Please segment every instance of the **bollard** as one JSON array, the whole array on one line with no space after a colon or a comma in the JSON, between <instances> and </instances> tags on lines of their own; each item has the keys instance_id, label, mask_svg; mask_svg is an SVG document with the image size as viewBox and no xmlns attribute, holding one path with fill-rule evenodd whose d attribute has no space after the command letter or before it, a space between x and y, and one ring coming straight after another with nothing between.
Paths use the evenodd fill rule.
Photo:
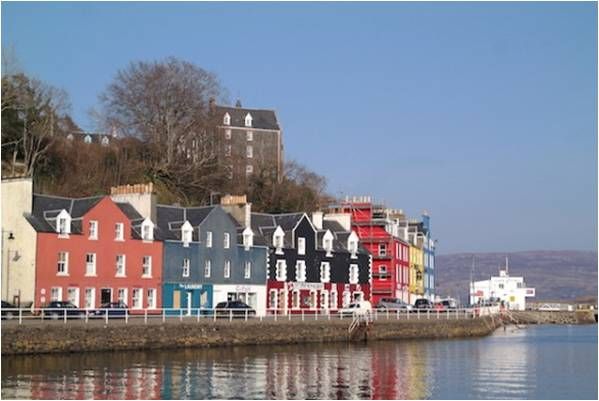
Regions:
<instances>
[{"instance_id":1,"label":"bollard","mask_svg":"<svg viewBox=\"0 0 599 401\"><path fill-rule=\"evenodd\" d=\"M200 314L201 310L202 309L198 308L197 313L197 321L199 324L200 320Z\"/></svg>"},{"instance_id":2,"label":"bollard","mask_svg":"<svg viewBox=\"0 0 599 401\"><path fill-rule=\"evenodd\" d=\"M216 309L213 309L213 321L216 321L216 316L217 318L216 313Z\"/></svg>"},{"instance_id":3,"label":"bollard","mask_svg":"<svg viewBox=\"0 0 599 401\"><path fill-rule=\"evenodd\" d=\"M127 325L129 316L128 314L128 310L125 310L125 322Z\"/></svg>"},{"instance_id":4,"label":"bollard","mask_svg":"<svg viewBox=\"0 0 599 401\"><path fill-rule=\"evenodd\" d=\"M65 308L64 313L64 324L68 323L67 322L67 312Z\"/></svg>"},{"instance_id":5,"label":"bollard","mask_svg":"<svg viewBox=\"0 0 599 401\"><path fill-rule=\"evenodd\" d=\"M396 312L396 320L399 320L399 312L400 314L399 308Z\"/></svg>"},{"instance_id":6,"label":"bollard","mask_svg":"<svg viewBox=\"0 0 599 401\"><path fill-rule=\"evenodd\" d=\"M105 324L108 325L108 311L106 308L105 313Z\"/></svg>"},{"instance_id":7,"label":"bollard","mask_svg":"<svg viewBox=\"0 0 599 401\"><path fill-rule=\"evenodd\" d=\"M19 325L23 324L22 323L22 309L19 308Z\"/></svg>"},{"instance_id":8,"label":"bollard","mask_svg":"<svg viewBox=\"0 0 599 401\"><path fill-rule=\"evenodd\" d=\"M229 320L231 323L232 319L232 311L233 310L229 309Z\"/></svg>"},{"instance_id":9,"label":"bollard","mask_svg":"<svg viewBox=\"0 0 599 401\"><path fill-rule=\"evenodd\" d=\"M165 309L163 309L162 312L162 322L165 323L166 318Z\"/></svg>"},{"instance_id":10,"label":"bollard","mask_svg":"<svg viewBox=\"0 0 599 401\"><path fill-rule=\"evenodd\" d=\"M274 320L276 323L277 319L278 311L276 308L274 311Z\"/></svg>"},{"instance_id":11,"label":"bollard","mask_svg":"<svg viewBox=\"0 0 599 401\"><path fill-rule=\"evenodd\" d=\"M180 322L182 322L183 318L183 311L184 310L180 309Z\"/></svg>"},{"instance_id":12,"label":"bollard","mask_svg":"<svg viewBox=\"0 0 599 401\"><path fill-rule=\"evenodd\" d=\"M248 311L246 308L245 313L245 321L249 320L248 319Z\"/></svg>"},{"instance_id":13,"label":"bollard","mask_svg":"<svg viewBox=\"0 0 599 401\"><path fill-rule=\"evenodd\" d=\"M144 310L144 324L147 324L147 318L148 318L147 314L147 310L148 309Z\"/></svg>"},{"instance_id":14,"label":"bollard","mask_svg":"<svg viewBox=\"0 0 599 401\"><path fill-rule=\"evenodd\" d=\"M417 309L417 318L419 321L420 317L420 309Z\"/></svg>"},{"instance_id":15,"label":"bollard","mask_svg":"<svg viewBox=\"0 0 599 401\"><path fill-rule=\"evenodd\" d=\"M302 308L302 321L304 321L304 311Z\"/></svg>"},{"instance_id":16,"label":"bollard","mask_svg":"<svg viewBox=\"0 0 599 401\"><path fill-rule=\"evenodd\" d=\"M85 322L87 325L89 317L89 312L90 311L86 310L85 318Z\"/></svg>"},{"instance_id":17,"label":"bollard","mask_svg":"<svg viewBox=\"0 0 599 401\"><path fill-rule=\"evenodd\" d=\"M319 311L316 311L315 314L315 320L318 320L318 317Z\"/></svg>"},{"instance_id":18,"label":"bollard","mask_svg":"<svg viewBox=\"0 0 599 401\"><path fill-rule=\"evenodd\" d=\"M288 320L291 321L291 314L289 311L288 316Z\"/></svg>"}]
</instances>

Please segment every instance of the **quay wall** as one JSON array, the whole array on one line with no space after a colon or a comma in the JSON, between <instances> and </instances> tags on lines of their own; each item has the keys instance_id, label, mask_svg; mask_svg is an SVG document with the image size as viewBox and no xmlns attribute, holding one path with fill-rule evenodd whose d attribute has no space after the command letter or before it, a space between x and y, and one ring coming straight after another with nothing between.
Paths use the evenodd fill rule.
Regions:
<instances>
[{"instance_id":1,"label":"quay wall","mask_svg":"<svg viewBox=\"0 0 599 401\"><path fill-rule=\"evenodd\" d=\"M595 311L589 310L584 310L582 311L510 311L511 314L517 324L592 324L596 323L595 316Z\"/></svg>"},{"instance_id":2,"label":"quay wall","mask_svg":"<svg viewBox=\"0 0 599 401\"><path fill-rule=\"evenodd\" d=\"M323 321L233 322L216 322L190 323L178 322L155 325L132 324L126 325L63 325L14 326L2 328L1 351L2 355L127 350L160 349L192 347L211 347L241 345L255 345L338 342L348 340L349 321ZM489 335L500 324L499 320L487 317L464 320L432 320L406 321L380 320L369 326L368 331L355 333L354 340L364 340L365 335L368 340L431 339L474 337Z\"/></svg>"}]
</instances>

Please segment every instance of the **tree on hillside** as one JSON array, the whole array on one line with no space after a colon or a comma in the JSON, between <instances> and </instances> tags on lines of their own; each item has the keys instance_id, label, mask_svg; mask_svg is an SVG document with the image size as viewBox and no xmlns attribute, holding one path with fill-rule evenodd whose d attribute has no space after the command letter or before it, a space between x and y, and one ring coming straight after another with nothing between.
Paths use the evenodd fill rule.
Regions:
<instances>
[{"instance_id":1,"label":"tree on hillside","mask_svg":"<svg viewBox=\"0 0 599 401\"><path fill-rule=\"evenodd\" d=\"M61 131L68 107L68 99L65 92L35 79L31 79L21 72L13 75L2 76L2 162L3 174L12 174L16 172L27 175L33 175L35 170L45 157L56 135Z\"/></svg>"},{"instance_id":2,"label":"tree on hillside","mask_svg":"<svg viewBox=\"0 0 599 401\"><path fill-rule=\"evenodd\" d=\"M107 130L115 129L126 136L132 136L140 139L156 152L150 173L154 181L159 181L173 190L182 190L186 194L202 198L217 186L221 175L217 162L214 138L211 134L212 124L209 109L209 99L220 96L221 88L215 76L194 64L174 58L170 58L160 61L131 63L126 69L119 71L114 79L100 98L102 106L102 120Z\"/></svg>"}]
</instances>

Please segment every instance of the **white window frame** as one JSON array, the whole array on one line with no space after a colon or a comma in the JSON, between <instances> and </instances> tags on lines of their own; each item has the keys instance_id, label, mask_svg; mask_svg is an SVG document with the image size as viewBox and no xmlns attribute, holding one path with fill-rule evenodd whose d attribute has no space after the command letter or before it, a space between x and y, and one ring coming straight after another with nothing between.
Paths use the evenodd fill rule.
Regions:
<instances>
[{"instance_id":1,"label":"white window frame","mask_svg":"<svg viewBox=\"0 0 599 401\"><path fill-rule=\"evenodd\" d=\"M299 236L297 246L298 244L298 255L305 255L306 249L306 240L304 237L300 237Z\"/></svg>"},{"instance_id":2,"label":"white window frame","mask_svg":"<svg viewBox=\"0 0 599 401\"><path fill-rule=\"evenodd\" d=\"M207 231L206 234L206 248L211 248L212 246L212 233L211 231Z\"/></svg>"},{"instance_id":3,"label":"white window frame","mask_svg":"<svg viewBox=\"0 0 599 401\"><path fill-rule=\"evenodd\" d=\"M380 243L378 247L378 255L381 256L386 257L387 255L387 244L385 243Z\"/></svg>"},{"instance_id":4,"label":"white window frame","mask_svg":"<svg viewBox=\"0 0 599 401\"><path fill-rule=\"evenodd\" d=\"M320 280L322 283L326 283L330 282L330 262L321 262L320 269Z\"/></svg>"},{"instance_id":5,"label":"white window frame","mask_svg":"<svg viewBox=\"0 0 599 401\"><path fill-rule=\"evenodd\" d=\"M154 288L148 288L147 291L147 295L146 297L148 305L148 309L156 309L157 303L157 290Z\"/></svg>"},{"instance_id":6,"label":"white window frame","mask_svg":"<svg viewBox=\"0 0 599 401\"><path fill-rule=\"evenodd\" d=\"M253 158L253 146L251 145L247 145L246 148L246 157L249 158Z\"/></svg>"},{"instance_id":7,"label":"white window frame","mask_svg":"<svg viewBox=\"0 0 599 401\"><path fill-rule=\"evenodd\" d=\"M94 309L95 307L95 288L93 287L86 287L84 291L84 300L85 304L84 305L85 309ZM91 297L88 295L91 294Z\"/></svg>"},{"instance_id":8,"label":"white window frame","mask_svg":"<svg viewBox=\"0 0 599 401\"><path fill-rule=\"evenodd\" d=\"M143 289L141 288L133 288L132 291L132 309L143 309ZM135 297L137 293L138 297Z\"/></svg>"},{"instance_id":9,"label":"white window frame","mask_svg":"<svg viewBox=\"0 0 599 401\"><path fill-rule=\"evenodd\" d=\"M189 247L189 244L192 242L193 238L193 229L186 228L182 228L181 234L182 232L182 238L183 246L185 247Z\"/></svg>"},{"instance_id":10,"label":"white window frame","mask_svg":"<svg viewBox=\"0 0 599 401\"><path fill-rule=\"evenodd\" d=\"M143 257L142 255L142 278L151 278L152 276L152 256L148 255L144 255Z\"/></svg>"},{"instance_id":11,"label":"white window frame","mask_svg":"<svg viewBox=\"0 0 599 401\"><path fill-rule=\"evenodd\" d=\"M228 126L229 125L231 124L231 118L228 112L223 116L223 124Z\"/></svg>"},{"instance_id":12,"label":"white window frame","mask_svg":"<svg viewBox=\"0 0 599 401\"><path fill-rule=\"evenodd\" d=\"M97 275L96 267L97 265L97 258L96 253L86 253L85 258L86 258L85 263L85 276L90 277L98 276ZM89 257L91 257L92 261L88 261Z\"/></svg>"},{"instance_id":13,"label":"white window frame","mask_svg":"<svg viewBox=\"0 0 599 401\"><path fill-rule=\"evenodd\" d=\"M182 277L189 277L190 275L190 259L188 258L183 258L182 265Z\"/></svg>"},{"instance_id":14,"label":"white window frame","mask_svg":"<svg viewBox=\"0 0 599 401\"><path fill-rule=\"evenodd\" d=\"M115 224L115 241L124 241L124 223L120 222L116 223Z\"/></svg>"},{"instance_id":15,"label":"white window frame","mask_svg":"<svg viewBox=\"0 0 599 401\"><path fill-rule=\"evenodd\" d=\"M225 129L225 138L226 140L230 140L232 136L232 132L231 129Z\"/></svg>"},{"instance_id":16,"label":"white window frame","mask_svg":"<svg viewBox=\"0 0 599 401\"><path fill-rule=\"evenodd\" d=\"M297 260L299 261L296 261L296 268L295 273L297 282L305 282L306 280L306 265L305 261L301 260Z\"/></svg>"},{"instance_id":17,"label":"white window frame","mask_svg":"<svg viewBox=\"0 0 599 401\"><path fill-rule=\"evenodd\" d=\"M115 277L126 277L126 255L122 254L118 254L117 256L116 254L115 267L116 270ZM119 261L119 257L121 257L122 262L120 265ZM120 268L122 265L122 272L120 272Z\"/></svg>"},{"instance_id":18,"label":"white window frame","mask_svg":"<svg viewBox=\"0 0 599 401\"><path fill-rule=\"evenodd\" d=\"M62 287L51 287L50 294L50 301L62 301Z\"/></svg>"},{"instance_id":19,"label":"white window frame","mask_svg":"<svg viewBox=\"0 0 599 401\"><path fill-rule=\"evenodd\" d=\"M379 265L378 271L379 273L379 280L386 281L388 277L389 273L388 268L387 270L387 265ZM381 276L384 274L384 277ZM383 269L384 271L384 272L382 271Z\"/></svg>"},{"instance_id":20,"label":"white window frame","mask_svg":"<svg viewBox=\"0 0 599 401\"><path fill-rule=\"evenodd\" d=\"M271 289L269 292L269 300L268 305L269 309L277 309L278 305L278 290L276 289Z\"/></svg>"},{"instance_id":21,"label":"white window frame","mask_svg":"<svg viewBox=\"0 0 599 401\"><path fill-rule=\"evenodd\" d=\"M243 243L245 250L249 250L253 245L253 234L252 230L248 227L243 231Z\"/></svg>"},{"instance_id":22,"label":"white window frame","mask_svg":"<svg viewBox=\"0 0 599 401\"><path fill-rule=\"evenodd\" d=\"M225 260L223 268L223 274L224 278L230 278L231 274L231 264L230 260Z\"/></svg>"},{"instance_id":23,"label":"white window frame","mask_svg":"<svg viewBox=\"0 0 599 401\"><path fill-rule=\"evenodd\" d=\"M80 302L80 291L79 287L68 287L67 290L67 301L71 302L72 303L78 308L79 308ZM74 299L75 300L71 299L71 290L74 290L75 295Z\"/></svg>"},{"instance_id":24,"label":"white window frame","mask_svg":"<svg viewBox=\"0 0 599 401\"><path fill-rule=\"evenodd\" d=\"M246 131L246 140L251 142L252 140L253 142L253 132L251 131Z\"/></svg>"},{"instance_id":25,"label":"white window frame","mask_svg":"<svg viewBox=\"0 0 599 401\"><path fill-rule=\"evenodd\" d=\"M152 241L154 240L153 225L152 223L146 220L142 223L141 227L142 231L142 240L145 241Z\"/></svg>"},{"instance_id":26,"label":"white window frame","mask_svg":"<svg viewBox=\"0 0 599 401\"><path fill-rule=\"evenodd\" d=\"M350 284L358 284L359 280L359 269L358 264L350 264L349 269L349 280Z\"/></svg>"},{"instance_id":27,"label":"white window frame","mask_svg":"<svg viewBox=\"0 0 599 401\"><path fill-rule=\"evenodd\" d=\"M245 117L245 127L252 127L252 121L253 119L250 113L247 113Z\"/></svg>"},{"instance_id":28,"label":"white window frame","mask_svg":"<svg viewBox=\"0 0 599 401\"><path fill-rule=\"evenodd\" d=\"M287 267L286 262L284 259L280 259L276 261L276 280L279 281L286 281L287 277Z\"/></svg>"},{"instance_id":29,"label":"white window frame","mask_svg":"<svg viewBox=\"0 0 599 401\"><path fill-rule=\"evenodd\" d=\"M118 302L122 302L128 306L129 306L128 293L128 288L118 288L117 291L117 300ZM122 293L122 297L121 295Z\"/></svg>"},{"instance_id":30,"label":"white window frame","mask_svg":"<svg viewBox=\"0 0 599 401\"><path fill-rule=\"evenodd\" d=\"M88 224L89 224L89 235L88 239L91 240L98 240L98 221L94 220L90 220Z\"/></svg>"},{"instance_id":31,"label":"white window frame","mask_svg":"<svg viewBox=\"0 0 599 401\"><path fill-rule=\"evenodd\" d=\"M230 247L230 234L227 232L224 233L223 245L224 249L229 249Z\"/></svg>"},{"instance_id":32,"label":"white window frame","mask_svg":"<svg viewBox=\"0 0 599 401\"><path fill-rule=\"evenodd\" d=\"M351 294L349 290L344 290L342 296L342 307L347 307L351 302Z\"/></svg>"},{"instance_id":33,"label":"white window frame","mask_svg":"<svg viewBox=\"0 0 599 401\"><path fill-rule=\"evenodd\" d=\"M252 265L250 261L245 261L244 270L244 278L246 279L250 279L251 277L251 269Z\"/></svg>"},{"instance_id":34,"label":"white window frame","mask_svg":"<svg viewBox=\"0 0 599 401\"><path fill-rule=\"evenodd\" d=\"M207 259L206 261L205 259L204 273L204 277L207 278L211 277L211 260Z\"/></svg>"},{"instance_id":35,"label":"white window frame","mask_svg":"<svg viewBox=\"0 0 599 401\"><path fill-rule=\"evenodd\" d=\"M331 310L335 310L338 309L338 294L336 289L334 289L330 291L329 300L329 307Z\"/></svg>"},{"instance_id":36,"label":"white window frame","mask_svg":"<svg viewBox=\"0 0 599 401\"><path fill-rule=\"evenodd\" d=\"M57 268L57 276L69 276L69 252L64 251L60 251L59 253L58 251Z\"/></svg>"}]
</instances>

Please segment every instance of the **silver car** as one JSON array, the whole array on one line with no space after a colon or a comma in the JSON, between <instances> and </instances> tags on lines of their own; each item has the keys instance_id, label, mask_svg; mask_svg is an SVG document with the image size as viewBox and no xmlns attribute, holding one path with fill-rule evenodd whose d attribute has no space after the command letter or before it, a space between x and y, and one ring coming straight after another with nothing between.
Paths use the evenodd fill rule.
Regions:
<instances>
[{"instance_id":1,"label":"silver car","mask_svg":"<svg viewBox=\"0 0 599 401\"><path fill-rule=\"evenodd\" d=\"M412 310L412 305L406 303L398 298L382 298L377 305L377 309L384 310L408 310Z\"/></svg>"}]
</instances>

